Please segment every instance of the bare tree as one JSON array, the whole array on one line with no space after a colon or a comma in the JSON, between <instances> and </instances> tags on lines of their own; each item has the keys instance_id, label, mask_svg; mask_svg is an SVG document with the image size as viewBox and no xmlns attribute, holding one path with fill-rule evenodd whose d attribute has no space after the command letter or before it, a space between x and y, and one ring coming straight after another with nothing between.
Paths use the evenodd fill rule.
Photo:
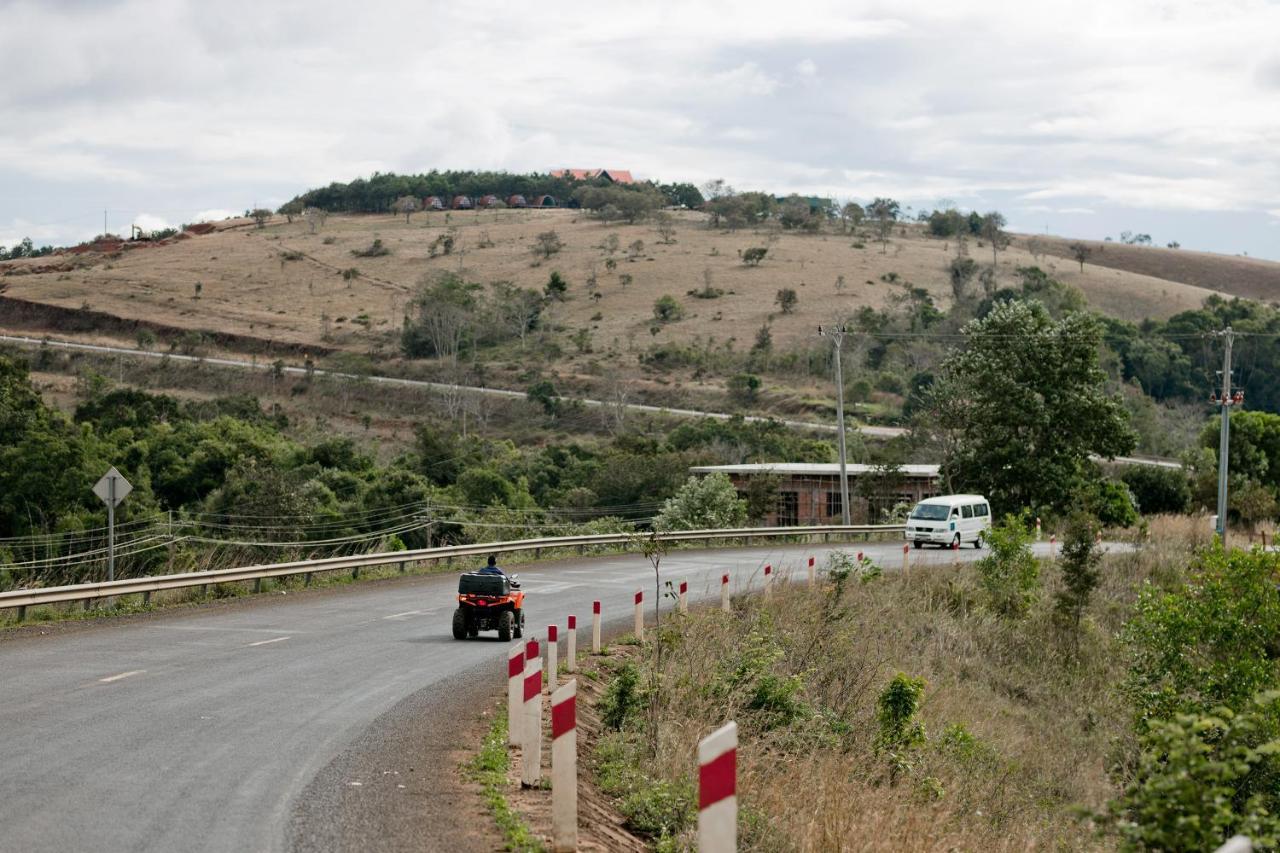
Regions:
<instances>
[{"instance_id":1,"label":"bare tree","mask_svg":"<svg viewBox=\"0 0 1280 853\"><path fill-rule=\"evenodd\" d=\"M1046 253L1047 249L1046 242L1039 237L1033 236L1027 240L1027 250L1038 263Z\"/></svg>"},{"instance_id":2,"label":"bare tree","mask_svg":"<svg viewBox=\"0 0 1280 853\"><path fill-rule=\"evenodd\" d=\"M656 229L660 236L660 241L662 244L669 245L676 242L674 238L676 233L674 217L669 212L663 211L659 211L655 218Z\"/></svg>"},{"instance_id":3,"label":"bare tree","mask_svg":"<svg viewBox=\"0 0 1280 853\"><path fill-rule=\"evenodd\" d=\"M555 230L548 231L539 233L536 237L532 252L536 255L540 255L546 260L563 249L563 242Z\"/></svg>"},{"instance_id":4,"label":"bare tree","mask_svg":"<svg viewBox=\"0 0 1280 853\"><path fill-rule=\"evenodd\" d=\"M303 211L302 216L309 226L311 234L315 234L325 224L328 214L324 209L312 206L307 208Z\"/></svg>"},{"instance_id":5,"label":"bare tree","mask_svg":"<svg viewBox=\"0 0 1280 853\"><path fill-rule=\"evenodd\" d=\"M418 198L406 195L398 198L392 203L391 208L394 213L404 215L407 224L410 220L411 213L421 210L421 204Z\"/></svg>"},{"instance_id":6,"label":"bare tree","mask_svg":"<svg viewBox=\"0 0 1280 853\"><path fill-rule=\"evenodd\" d=\"M1073 242L1068 247L1073 258L1079 262L1080 266L1080 271L1083 272L1085 262L1092 253L1092 249L1082 242Z\"/></svg>"}]
</instances>

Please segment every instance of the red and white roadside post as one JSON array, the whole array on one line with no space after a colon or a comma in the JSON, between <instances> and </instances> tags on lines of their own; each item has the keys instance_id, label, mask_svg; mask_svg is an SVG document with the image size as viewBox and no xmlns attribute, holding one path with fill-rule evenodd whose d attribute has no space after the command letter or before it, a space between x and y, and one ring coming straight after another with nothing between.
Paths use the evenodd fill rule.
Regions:
<instances>
[{"instance_id":1,"label":"red and white roadside post","mask_svg":"<svg viewBox=\"0 0 1280 853\"><path fill-rule=\"evenodd\" d=\"M808 586L811 588L816 585L816 575L815 558L811 555L808 559L807 568L807 572Z\"/></svg>"},{"instance_id":2,"label":"red and white roadside post","mask_svg":"<svg viewBox=\"0 0 1280 853\"><path fill-rule=\"evenodd\" d=\"M721 608L723 612L731 612L730 593L729 580L730 576L727 572L722 575L721 596Z\"/></svg>"},{"instance_id":3,"label":"red and white roadside post","mask_svg":"<svg viewBox=\"0 0 1280 853\"><path fill-rule=\"evenodd\" d=\"M766 564L764 568L764 591L767 598L772 595L773 568L771 564Z\"/></svg>"},{"instance_id":4,"label":"red and white roadside post","mask_svg":"<svg viewBox=\"0 0 1280 853\"><path fill-rule=\"evenodd\" d=\"M537 784L541 777L542 694L542 660L535 652L534 657L526 660L523 689L524 711L521 783L527 787L531 787ZM531 644L536 649L536 642Z\"/></svg>"},{"instance_id":5,"label":"red and white roadside post","mask_svg":"<svg viewBox=\"0 0 1280 853\"><path fill-rule=\"evenodd\" d=\"M576 680L570 680L551 695L552 755L552 848L555 853L569 853L577 850L577 765L576 720Z\"/></svg>"},{"instance_id":6,"label":"red and white roadside post","mask_svg":"<svg viewBox=\"0 0 1280 853\"><path fill-rule=\"evenodd\" d=\"M688 610L687 594L688 590L688 584L686 579L679 582L678 591L678 609L681 614L687 614Z\"/></svg>"},{"instance_id":7,"label":"red and white roadside post","mask_svg":"<svg viewBox=\"0 0 1280 853\"><path fill-rule=\"evenodd\" d=\"M643 641L644 637L643 591L638 589L635 593L634 600L634 634L637 640Z\"/></svg>"},{"instance_id":8,"label":"red and white roadside post","mask_svg":"<svg viewBox=\"0 0 1280 853\"><path fill-rule=\"evenodd\" d=\"M1056 559L1055 553L1056 541L1056 534L1051 534L1049 541L1049 559L1052 560Z\"/></svg>"},{"instance_id":9,"label":"red and white roadside post","mask_svg":"<svg viewBox=\"0 0 1280 853\"><path fill-rule=\"evenodd\" d=\"M547 632L547 660L546 667L548 684L551 691L556 689L558 677L558 625L548 625Z\"/></svg>"},{"instance_id":10,"label":"red and white roadside post","mask_svg":"<svg viewBox=\"0 0 1280 853\"><path fill-rule=\"evenodd\" d=\"M518 742L522 749L525 748L527 731L525 727L526 706L527 698L524 693L524 683L529 670L530 663L535 660L540 661L540 648L537 639L530 639L525 642L523 660L520 677L521 686L519 693L519 701L520 709L516 726L519 737Z\"/></svg>"},{"instance_id":11,"label":"red and white roadside post","mask_svg":"<svg viewBox=\"0 0 1280 853\"><path fill-rule=\"evenodd\" d=\"M597 599L593 604L592 631L592 650L593 654L599 654L601 651L601 624L602 620L601 611L601 602Z\"/></svg>"},{"instance_id":12,"label":"red and white roadside post","mask_svg":"<svg viewBox=\"0 0 1280 853\"><path fill-rule=\"evenodd\" d=\"M576 671L576 660L577 652L576 648L577 624L576 615L569 615L567 618L567 652L566 671L572 673Z\"/></svg>"},{"instance_id":13,"label":"red and white roadside post","mask_svg":"<svg viewBox=\"0 0 1280 853\"><path fill-rule=\"evenodd\" d=\"M525 662L525 649L523 643L515 643L509 648L508 666L508 745L518 745L522 743L521 728L523 705L523 673Z\"/></svg>"},{"instance_id":14,"label":"red and white roadside post","mask_svg":"<svg viewBox=\"0 0 1280 853\"><path fill-rule=\"evenodd\" d=\"M903 549L903 571L905 577L909 569L909 545L904 542Z\"/></svg>"},{"instance_id":15,"label":"red and white roadside post","mask_svg":"<svg viewBox=\"0 0 1280 853\"><path fill-rule=\"evenodd\" d=\"M1036 517L1035 534L1035 540L1040 542L1042 534L1041 521L1040 517Z\"/></svg>"},{"instance_id":16,"label":"red and white roadside post","mask_svg":"<svg viewBox=\"0 0 1280 853\"><path fill-rule=\"evenodd\" d=\"M731 853L736 850L737 831L736 770L737 727L735 722L730 722L702 740L698 745L699 783L698 853Z\"/></svg>"}]
</instances>

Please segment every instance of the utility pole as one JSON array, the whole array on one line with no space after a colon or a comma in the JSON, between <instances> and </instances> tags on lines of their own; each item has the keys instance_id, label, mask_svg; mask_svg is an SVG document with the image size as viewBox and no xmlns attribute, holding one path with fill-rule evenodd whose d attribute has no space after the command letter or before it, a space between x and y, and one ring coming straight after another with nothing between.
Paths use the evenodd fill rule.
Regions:
<instances>
[{"instance_id":1,"label":"utility pole","mask_svg":"<svg viewBox=\"0 0 1280 853\"><path fill-rule=\"evenodd\" d=\"M846 328L841 324L818 327L819 335L833 340L834 351L837 410L837 429L841 499L842 522L846 526L851 524L848 484L844 408L844 390L842 372L842 347Z\"/></svg>"},{"instance_id":2,"label":"utility pole","mask_svg":"<svg viewBox=\"0 0 1280 853\"><path fill-rule=\"evenodd\" d=\"M1220 400L1211 392L1210 401L1218 403L1221 411L1217 508L1217 533L1224 548L1226 548L1228 503L1228 468L1230 421L1230 411L1233 404L1243 403L1243 392L1237 390L1233 393L1231 385L1233 339L1235 334L1229 325L1220 333L1224 342L1221 395Z\"/></svg>"}]
</instances>

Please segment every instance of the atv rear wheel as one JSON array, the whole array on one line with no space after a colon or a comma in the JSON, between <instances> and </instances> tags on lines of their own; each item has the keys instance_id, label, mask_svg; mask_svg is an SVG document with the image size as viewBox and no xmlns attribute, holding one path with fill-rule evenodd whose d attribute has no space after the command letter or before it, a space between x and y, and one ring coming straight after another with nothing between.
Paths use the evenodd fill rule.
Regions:
<instances>
[{"instance_id":1,"label":"atv rear wheel","mask_svg":"<svg viewBox=\"0 0 1280 853\"><path fill-rule=\"evenodd\" d=\"M511 641L515 623L515 618L513 612L509 610L502 613L499 618L498 627L498 636L501 641L506 642Z\"/></svg>"},{"instance_id":2,"label":"atv rear wheel","mask_svg":"<svg viewBox=\"0 0 1280 853\"><path fill-rule=\"evenodd\" d=\"M518 639L523 637L525 622L525 617L522 609L515 614L515 624L513 636Z\"/></svg>"},{"instance_id":3,"label":"atv rear wheel","mask_svg":"<svg viewBox=\"0 0 1280 853\"><path fill-rule=\"evenodd\" d=\"M455 640L462 640L466 638L467 634L467 627L465 615L461 608L458 608L453 615L452 622L452 632Z\"/></svg>"}]
</instances>

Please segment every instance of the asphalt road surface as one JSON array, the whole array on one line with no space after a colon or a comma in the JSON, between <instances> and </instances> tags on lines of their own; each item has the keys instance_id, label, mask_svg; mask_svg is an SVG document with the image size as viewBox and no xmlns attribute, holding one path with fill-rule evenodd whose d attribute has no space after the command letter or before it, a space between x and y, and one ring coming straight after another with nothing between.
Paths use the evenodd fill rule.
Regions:
<instances>
[{"instance_id":1,"label":"asphalt road surface","mask_svg":"<svg viewBox=\"0 0 1280 853\"><path fill-rule=\"evenodd\" d=\"M49 851L261 851L289 849L290 817L309 782L376 720L408 696L466 674L505 670L506 646L495 639L456 642L449 631L457 578L452 574L361 584L335 591L280 595L244 605L170 610L145 618L109 620L41 635L26 630L0 641L0 850ZM653 573L642 556L626 555L560 561L519 570L525 587L528 635L545 636L545 626L578 614L580 648L589 648L591 601L600 598L607 621L631 615L634 590L645 589L648 608L653 594ZM890 570L901 568L900 542L865 545L757 547L739 550L674 552L662 562L663 579L689 581L691 599L718 600L720 573L731 571L734 593L760 586L765 562L804 576L805 557L816 555L820 567L829 549L864 550ZM975 558L985 551L912 551L913 566Z\"/></svg>"}]
</instances>

